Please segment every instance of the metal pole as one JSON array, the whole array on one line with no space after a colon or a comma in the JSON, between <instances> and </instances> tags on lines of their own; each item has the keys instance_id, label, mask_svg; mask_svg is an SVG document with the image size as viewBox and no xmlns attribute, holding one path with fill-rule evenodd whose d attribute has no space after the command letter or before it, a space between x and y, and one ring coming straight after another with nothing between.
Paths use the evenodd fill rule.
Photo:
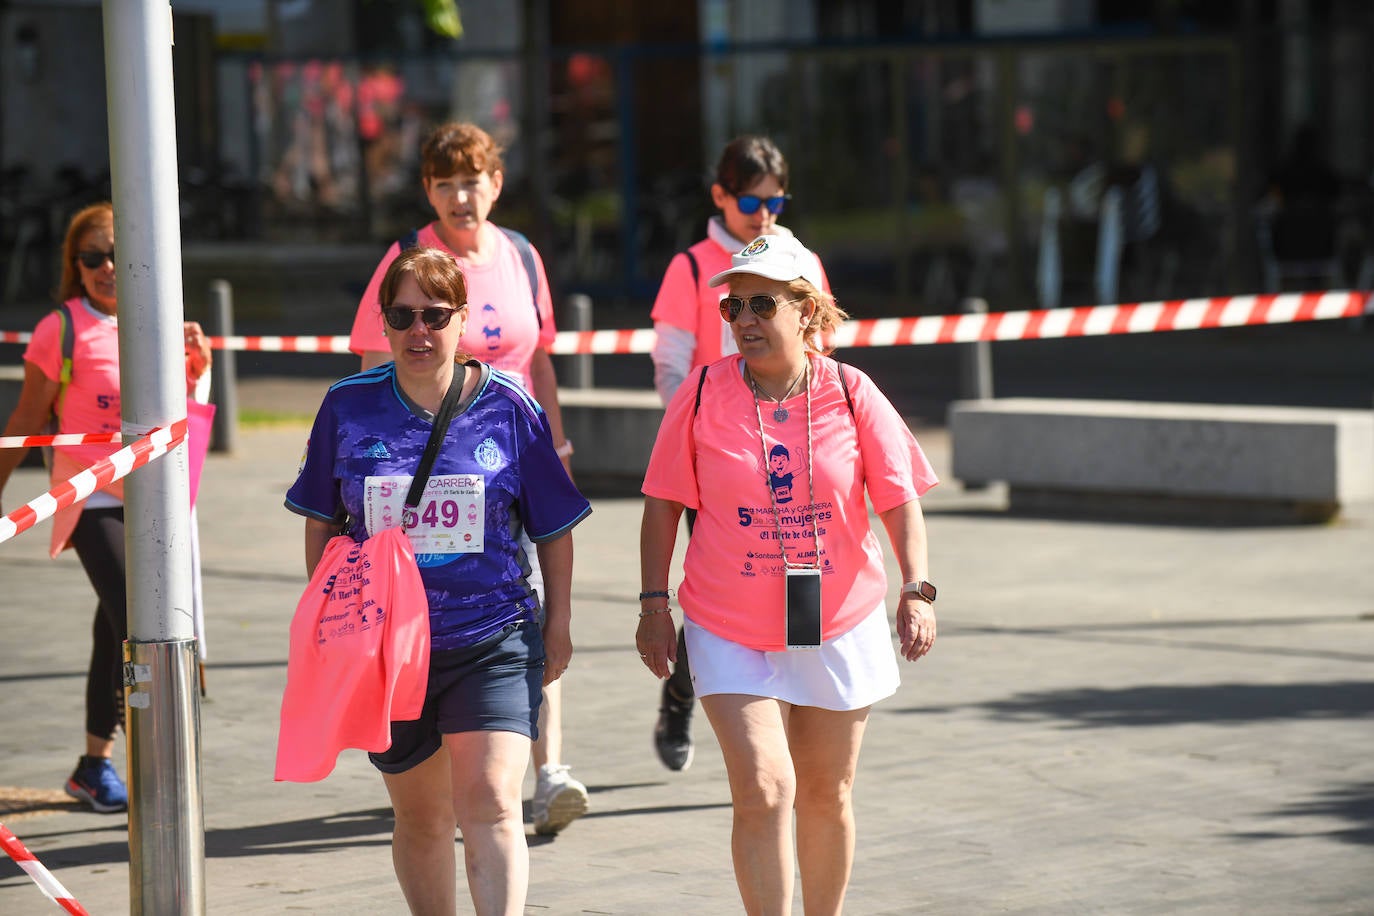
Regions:
<instances>
[{"instance_id":1,"label":"metal pole","mask_svg":"<svg viewBox=\"0 0 1374 916\"><path fill-rule=\"evenodd\" d=\"M1058 308L1061 304L1062 286L1062 262L1059 237L1059 230L1062 208L1062 196L1059 188L1048 188L1044 194L1039 256L1037 274L1037 284L1039 304L1042 309Z\"/></svg>"},{"instance_id":2,"label":"metal pole","mask_svg":"<svg viewBox=\"0 0 1374 916\"><path fill-rule=\"evenodd\" d=\"M566 300L566 310L573 331L592 331L592 299L586 294L570 294ZM593 376L593 356L587 353L567 357L570 368L565 383L566 387L583 389L594 387Z\"/></svg>"},{"instance_id":3,"label":"metal pole","mask_svg":"<svg viewBox=\"0 0 1374 916\"><path fill-rule=\"evenodd\" d=\"M213 422L210 449L216 452L233 452L236 446L237 426L236 353L231 349L224 349L215 354L211 367L212 379L211 393L217 406ZM229 282L221 279L212 281L209 286L209 314L210 332L212 336L228 337L233 335L233 317L232 288Z\"/></svg>"},{"instance_id":4,"label":"metal pole","mask_svg":"<svg viewBox=\"0 0 1374 916\"><path fill-rule=\"evenodd\" d=\"M1121 188L1113 187L1106 190L1102 198L1099 221L1097 257L1095 277L1096 303L1101 304L1119 302L1119 274L1123 240L1122 216L1123 196Z\"/></svg>"},{"instance_id":5,"label":"metal pole","mask_svg":"<svg viewBox=\"0 0 1374 916\"><path fill-rule=\"evenodd\" d=\"M204 824L199 765L199 700L185 674L195 668L188 467L185 446L129 476L125 486L126 572L129 594L129 641L125 651L130 773L130 910L132 914L205 913ZM117 236L122 432L131 439L185 416L186 387L172 65L171 9L168 0L103 0L103 16L110 153Z\"/></svg>"}]
</instances>

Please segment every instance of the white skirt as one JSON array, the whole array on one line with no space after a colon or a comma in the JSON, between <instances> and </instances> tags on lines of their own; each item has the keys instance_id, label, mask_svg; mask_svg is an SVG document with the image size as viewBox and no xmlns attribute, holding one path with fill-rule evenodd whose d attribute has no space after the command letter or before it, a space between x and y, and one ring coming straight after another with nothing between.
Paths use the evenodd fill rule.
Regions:
<instances>
[{"instance_id":1,"label":"white skirt","mask_svg":"<svg viewBox=\"0 0 1374 916\"><path fill-rule=\"evenodd\" d=\"M901 682L885 606L881 604L852 629L812 650L759 651L717 636L688 619L684 623L693 686L698 697L716 694L739 694L775 698L791 704L840 711L861 709L894 694Z\"/></svg>"}]
</instances>

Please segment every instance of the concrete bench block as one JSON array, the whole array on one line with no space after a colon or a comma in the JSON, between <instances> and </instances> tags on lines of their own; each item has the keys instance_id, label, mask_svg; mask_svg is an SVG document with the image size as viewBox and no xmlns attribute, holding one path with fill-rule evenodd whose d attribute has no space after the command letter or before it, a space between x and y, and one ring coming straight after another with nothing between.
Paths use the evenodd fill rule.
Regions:
<instances>
[{"instance_id":1,"label":"concrete bench block","mask_svg":"<svg viewBox=\"0 0 1374 916\"><path fill-rule=\"evenodd\" d=\"M565 434L574 442L575 452L572 461L575 480L584 491L608 495L633 495L638 493L664 411L656 392L651 390L592 388L588 389L560 389L559 396Z\"/></svg>"},{"instance_id":2,"label":"concrete bench block","mask_svg":"<svg viewBox=\"0 0 1374 916\"><path fill-rule=\"evenodd\" d=\"M1017 398L955 402L949 413L953 475L967 482L1006 481L1014 508L1120 509L1199 509L1231 514L1274 515L1302 520L1326 520L1344 503L1374 498L1374 412L1358 410L1086 400Z\"/></svg>"}]
</instances>

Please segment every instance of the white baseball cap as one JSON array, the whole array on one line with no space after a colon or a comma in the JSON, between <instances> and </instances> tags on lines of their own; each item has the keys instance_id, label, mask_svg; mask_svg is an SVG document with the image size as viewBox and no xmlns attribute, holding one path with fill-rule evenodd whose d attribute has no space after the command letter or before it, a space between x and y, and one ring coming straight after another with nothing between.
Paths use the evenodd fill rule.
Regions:
<instances>
[{"instance_id":1,"label":"white baseball cap","mask_svg":"<svg viewBox=\"0 0 1374 916\"><path fill-rule=\"evenodd\" d=\"M731 275L750 274L786 283L799 278L807 280L819 291L823 288L822 273L818 258L791 235L765 235L758 237L740 251L732 255L732 266L710 278L707 286L714 287L724 284Z\"/></svg>"}]
</instances>

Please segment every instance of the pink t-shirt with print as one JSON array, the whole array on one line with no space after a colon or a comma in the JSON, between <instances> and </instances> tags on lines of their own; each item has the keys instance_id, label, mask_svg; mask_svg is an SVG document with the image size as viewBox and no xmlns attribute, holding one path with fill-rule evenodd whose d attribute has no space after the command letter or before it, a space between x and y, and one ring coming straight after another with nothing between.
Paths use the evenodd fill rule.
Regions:
<instances>
[{"instance_id":1,"label":"pink t-shirt with print","mask_svg":"<svg viewBox=\"0 0 1374 916\"><path fill-rule=\"evenodd\" d=\"M121 432L118 338L117 320L92 308L84 298L76 297L65 302L72 319L72 377L54 408L59 417L58 432L65 434L96 434ZM51 381L60 382L62 359L62 323L58 312L51 312L38 322L23 357ZM51 531L50 552L54 558L65 548L83 508L116 505L123 500L123 480L115 480L89 498L56 511ZM55 447L50 475L54 485L118 451L122 445L105 443ZM187 393L194 390L195 382L187 375Z\"/></svg>"},{"instance_id":2,"label":"pink t-shirt with print","mask_svg":"<svg viewBox=\"0 0 1374 916\"><path fill-rule=\"evenodd\" d=\"M540 318L536 318L528 274L516 245L495 226L490 226L497 243L495 255L484 264L474 265L455 254L466 280L468 296L468 319L460 347L481 361L520 377L527 391L533 391L530 369L534 351L551 347L556 330L548 282L539 253L532 249L539 285L538 310ZM400 253L399 242L393 243L377 267L358 306L350 338L350 350L360 355L366 351L390 352L378 303L379 288L388 267ZM442 242L431 224L419 230L417 244L454 253Z\"/></svg>"},{"instance_id":3,"label":"pink t-shirt with print","mask_svg":"<svg viewBox=\"0 0 1374 916\"><path fill-rule=\"evenodd\" d=\"M864 490L879 513L918 498L938 481L921 448L893 406L864 373L851 365L843 367L855 409L851 418L833 359L811 357L811 450L807 444L807 395L801 392L784 402L790 416L784 423L774 419L771 401L761 410L764 440L761 444L755 398L741 375L741 358L734 355L713 363L707 371L699 412L695 406L700 370L691 373L669 404L657 436L642 489L646 495L684 504L699 512L687 549L679 601L687 617L714 634L754 649L773 651L785 649L785 584L777 525L790 564L818 564L822 570L822 635L827 641L848 631L884 601L887 591L882 549L870 525ZM819 556L812 528L813 517L819 533Z\"/></svg>"},{"instance_id":4,"label":"pink t-shirt with print","mask_svg":"<svg viewBox=\"0 0 1374 916\"><path fill-rule=\"evenodd\" d=\"M693 333L697 341L692 364L693 368L711 364L723 356L738 353L728 322L722 321L719 311L719 301L728 294L728 285L711 288L706 284L712 276L730 268L733 251L728 250L715 238L705 238L688 249L697 260L698 276L694 281L690 261L685 253L680 253L672 258L663 278L651 312L651 319ZM830 292L829 282L822 265L823 292Z\"/></svg>"},{"instance_id":5,"label":"pink t-shirt with print","mask_svg":"<svg viewBox=\"0 0 1374 916\"><path fill-rule=\"evenodd\" d=\"M121 432L119 362L117 321L92 309L81 297L66 302L72 320L73 344L71 382L56 407L60 433L89 434ZM62 330L60 315L53 311L38 322L23 358L34 365L51 381L60 381L62 358ZM86 468L120 449L119 444L90 444L59 447L60 451Z\"/></svg>"}]
</instances>

